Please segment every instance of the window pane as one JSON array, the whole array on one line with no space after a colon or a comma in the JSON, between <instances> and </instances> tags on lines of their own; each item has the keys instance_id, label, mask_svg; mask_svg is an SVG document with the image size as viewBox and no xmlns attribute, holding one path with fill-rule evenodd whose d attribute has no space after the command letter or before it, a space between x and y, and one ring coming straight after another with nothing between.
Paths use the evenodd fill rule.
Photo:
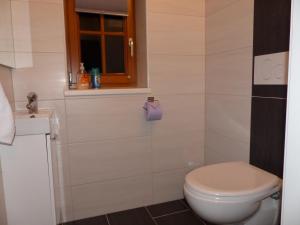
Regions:
<instances>
[{"instance_id":1,"label":"window pane","mask_svg":"<svg viewBox=\"0 0 300 225\"><path fill-rule=\"evenodd\" d=\"M99 69L102 74L102 68L101 64L102 60L101 53L101 38L96 36L93 36L81 35L81 62L83 62L85 66L86 71L90 72L89 71L94 67L95 68L99 68Z\"/></svg>"},{"instance_id":2,"label":"window pane","mask_svg":"<svg viewBox=\"0 0 300 225\"><path fill-rule=\"evenodd\" d=\"M106 36L106 63L107 73L125 73L125 66L124 47L124 37L122 36Z\"/></svg>"},{"instance_id":3,"label":"window pane","mask_svg":"<svg viewBox=\"0 0 300 225\"><path fill-rule=\"evenodd\" d=\"M123 32L124 30L124 17L120 16L113 16L107 15L105 16L104 17L105 31L108 32Z\"/></svg>"},{"instance_id":4,"label":"window pane","mask_svg":"<svg viewBox=\"0 0 300 225\"><path fill-rule=\"evenodd\" d=\"M85 13L79 13L80 25L80 30L95 31L100 31L100 16L99 14Z\"/></svg>"}]
</instances>

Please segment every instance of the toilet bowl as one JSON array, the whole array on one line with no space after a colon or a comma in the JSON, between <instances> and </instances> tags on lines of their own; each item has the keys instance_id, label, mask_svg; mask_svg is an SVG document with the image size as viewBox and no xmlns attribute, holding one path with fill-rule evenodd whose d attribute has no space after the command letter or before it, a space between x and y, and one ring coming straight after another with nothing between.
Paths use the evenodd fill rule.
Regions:
<instances>
[{"instance_id":1,"label":"toilet bowl","mask_svg":"<svg viewBox=\"0 0 300 225\"><path fill-rule=\"evenodd\" d=\"M217 224L266 225L277 225L279 221L281 181L278 177L265 171L243 162L229 162L205 166L194 170L186 175L184 187L185 198L195 213L205 220Z\"/></svg>"}]
</instances>

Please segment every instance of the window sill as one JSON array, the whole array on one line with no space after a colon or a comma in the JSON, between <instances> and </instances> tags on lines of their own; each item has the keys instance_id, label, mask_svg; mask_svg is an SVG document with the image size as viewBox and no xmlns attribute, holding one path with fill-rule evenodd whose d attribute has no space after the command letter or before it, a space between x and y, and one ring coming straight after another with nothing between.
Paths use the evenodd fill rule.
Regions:
<instances>
[{"instance_id":1,"label":"window sill","mask_svg":"<svg viewBox=\"0 0 300 225\"><path fill-rule=\"evenodd\" d=\"M64 94L66 98L67 97L71 97L90 96L94 96L113 95L126 95L143 94L147 94L151 93L151 89L149 88L123 88L121 89L98 89L78 90L65 90Z\"/></svg>"}]
</instances>

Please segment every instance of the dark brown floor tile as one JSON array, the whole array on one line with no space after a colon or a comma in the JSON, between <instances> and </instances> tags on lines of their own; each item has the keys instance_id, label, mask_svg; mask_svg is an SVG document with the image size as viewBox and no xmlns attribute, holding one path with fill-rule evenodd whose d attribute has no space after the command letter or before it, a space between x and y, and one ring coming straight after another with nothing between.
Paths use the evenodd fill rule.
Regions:
<instances>
[{"instance_id":1,"label":"dark brown floor tile","mask_svg":"<svg viewBox=\"0 0 300 225\"><path fill-rule=\"evenodd\" d=\"M178 201L173 201L150 206L147 207L152 216L153 217L157 217L172 213L184 210L188 209L187 208L181 200L176 200Z\"/></svg>"},{"instance_id":2,"label":"dark brown floor tile","mask_svg":"<svg viewBox=\"0 0 300 225\"><path fill-rule=\"evenodd\" d=\"M89 218L77 221L66 223L63 224L65 225L108 225L107 220L105 216L98 216L100 217Z\"/></svg>"},{"instance_id":3,"label":"dark brown floor tile","mask_svg":"<svg viewBox=\"0 0 300 225\"><path fill-rule=\"evenodd\" d=\"M206 225L196 217L192 212L193 211L186 211L188 212L184 212L167 216L162 217L155 219L157 223L157 225Z\"/></svg>"},{"instance_id":4,"label":"dark brown floor tile","mask_svg":"<svg viewBox=\"0 0 300 225\"><path fill-rule=\"evenodd\" d=\"M206 224L207 225L217 225L209 222L205 222Z\"/></svg>"},{"instance_id":5,"label":"dark brown floor tile","mask_svg":"<svg viewBox=\"0 0 300 225\"><path fill-rule=\"evenodd\" d=\"M190 208L190 207L187 201L185 200L187 199L183 199L181 200L184 205L188 208Z\"/></svg>"},{"instance_id":6,"label":"dark brown floor tile","mask_svg":"<svg viewBox=\"0 0 300 225\"><path fill-rule=\"evenodd\" d=\"M152 219L148 213L145 208L138 208L136 209L130 210L109 214L108 217L110 225L155 225Z\"/></svg>"}]
</instances>

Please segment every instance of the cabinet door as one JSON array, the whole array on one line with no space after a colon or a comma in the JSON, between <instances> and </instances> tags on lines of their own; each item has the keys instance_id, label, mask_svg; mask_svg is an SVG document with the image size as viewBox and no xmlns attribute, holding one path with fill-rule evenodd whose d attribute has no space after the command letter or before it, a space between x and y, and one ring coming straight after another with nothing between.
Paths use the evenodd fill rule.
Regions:
<instances>
[{"instance_id":1,"label":"cabinet door","mask_svg":"<svg viewBox=\"0 0 300 225\"><path fill-rule=\"evenodd\" d=\"M13 37L13 35L12 16L11 7L11 1L9 0L1 0L0 3L0 64L10 67L15 67L14 44Z\"/></svg>"},{"instance_id":2,"label":"cabinet door","mask_svg":"<svg viewBox=\"0 0 300 225\"><path fill-rule=\"evenodd\" d=\"M0 152L1 162L5 204L8 225L52 225L56 224L53 216L50 187L46 141L46 135L33 135L29 136L16 136L13 146L0 146Z\"/></svg>"}]
</instances>

